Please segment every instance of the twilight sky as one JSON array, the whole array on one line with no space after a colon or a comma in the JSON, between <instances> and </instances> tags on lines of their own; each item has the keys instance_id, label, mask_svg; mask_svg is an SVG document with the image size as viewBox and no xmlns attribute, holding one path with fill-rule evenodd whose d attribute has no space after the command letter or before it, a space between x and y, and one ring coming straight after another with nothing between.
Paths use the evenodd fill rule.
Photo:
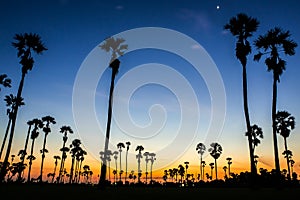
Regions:
<instances>
[{"instance_id":1,"label":"twilight sky","mask_svg":"<svg viewBox=\"0 0 300 200\"><path fill-rule=\"evenodd\" d=\"M232 157L232 170L249 170L249 164L247 140L245 136L245 123L243 110L241 66L235 56L235 38L222 28L231 18L242 11L260 22L258 30L250 40L251 42L271 28L278 26L291 32L293 40L300 44L299 11L300 4L296 1L238 0L212 0L206 1L192 0L156 1L117 0L89 1L75 0L31 1L0 1L0 74L6 73L12 80L12 88L1 88L0 99L11 93L16 94L21 72L16 53L11 44L16 33L30 32L39 34L48 50L41 55L34 55L35 65L26 77L23 95L26 105L19 109L17 124L12 153L16 154L23 147L27 128L26 122L34 118L49 115L55 117L57 123L52 126L52 133L48 136L47 147L50 153L46 155L46 166L52 170L54 163L53 155L60 155L59 149L62 145L62 136L58 129L63 125L70 125L75 133L69 137L68 143L79 137L88 153L85 163L93 166L94 174L98 174L100 165L99 152L103 150L111 70L106 68L110 55L98 47L109 36L124 37L128 46L128 51L120 58L121 64L116 79L116 87L114 99L114 117L111 134L111 149L116 150L117 143L131 141L131 146L129 158L130 169L137 170L135 155L136 145L142 145L146 151L157 153L157 159L154 168L161 171L170 167L176 167L186 161L197 171L199 160L195 148L198 142L203 142L208 149L211 142L218 142L223 148L223 152L218 161L218 167L226 166L226 157ZM258 63L253 61L253 56L257 52L254 47L248 61L248 85L250 117L253 124L258 124L264 130L264 137L255 152L260 157L258 166L269 169L274 167L271 128L272 73L267 72L263 60ZM287 66L278 85L278 110L287 110L296 118L296 126L288 139L288 145L294 156L296 172L300 173L300 134L297 122L300 117L299 101L299 62L298 47L294 56L286 57ZM0 105L0 141L2 141L7 121L5 104L3 101ZM38 169L43 137L42 132L36 142L36 156L38 160L34 163ZM286 168L283 156L283 138L278 134L278 142L281 168ZM206 151L205 158L207 164L214 161Z\"/></svg>"}]
</instances>

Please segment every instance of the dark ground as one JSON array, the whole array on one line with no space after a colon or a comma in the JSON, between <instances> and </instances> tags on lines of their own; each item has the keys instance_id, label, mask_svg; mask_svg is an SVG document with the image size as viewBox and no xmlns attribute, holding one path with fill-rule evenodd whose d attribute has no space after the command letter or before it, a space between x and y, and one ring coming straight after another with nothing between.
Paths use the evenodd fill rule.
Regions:
<instances>
[{"instance_id":1,"label":"dark ground","mask_svg":"<svg viewBox=\"0 0 300 200\"><path fill-rule=\"evenodd\" d=\"M42 185L36 184L2 184L0 187L1 199L20 199L60 199L107 199L140 199L138 200L149 199L155 200L162 199L170 200L175 199L202 199L206 198L211 199L239 199L243 200L252 199L275 199L296 199L300 197L300 187L284 188L258 188L254 189L250 188L236 188L230 187L226 188L222 187L200 187L196 188L164 187L120 187L112 187L100 188L96 186L76 185L66 185L46 184Z\"/></svg>"}]
</instances>

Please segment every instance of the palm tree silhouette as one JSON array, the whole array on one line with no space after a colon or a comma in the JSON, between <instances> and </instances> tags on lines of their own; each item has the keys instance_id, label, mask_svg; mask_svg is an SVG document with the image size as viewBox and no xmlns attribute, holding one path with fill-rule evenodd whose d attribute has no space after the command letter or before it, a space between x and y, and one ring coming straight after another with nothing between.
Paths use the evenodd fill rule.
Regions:
<instances>
[{"instance_id":1,"label":"palm tree silhouette","mask_svg":"<svg viewBox=\"0 0 300 200\"><path fill-rule=\"evenodd\" d=\"M111 122L112 114L113 94L115 78L119 70L120 61L117 58L118 55L121 56L124 54L124 50L126 50L128 46L128 45L123 44L122 46L121 44L126 41L125 40L121 38L116 39L112 37L106 39L104 43L99 47L107 52L112 52L111 61L110 59L109 67L112 69L111 80L109 97L108 114L106 132L104 151L105 152L107 152L108 148L109 141L110 135ZM99 181L99 185L105 186L106 179L107 161L106 156L101 167L101 173Z\"/></svg>"},{"instance_id":2,"label":"palm tree silhouette","mask_svg":"<svg viewBox=\"0 0 300 200\"><path fill-rule=\"evenodd\" d=\"M54 178L56 173L56 170L58 162L57 160L61 160L60 156L56 156L58 155L52 157L55 159L54 168L52 179L51 183L52 182L53 183L54 182Z\"/></svg>"},{"instance_id":3,"label":"palm tree silhouette","mask_svg":"<svg viewBox=\"0 0 300 200\"><path fill-rule=\"evenodd\" d=\"M29 159L29 165L27 181L28 183L31 182L30 174L31 172L32 161L35 160L35 157L33 156L34 148L35 139L39 136L39 129L43 127L43 121L39 119L36 118L32 120L34 125L34 127L32 131L31 130L31 134L30 139L32 140L31 147L31 152L29 156L26 158Z\"/></svg>"},{"instance_id":4,"label":"palm tree silhouette","mask_svg":"<svg viewBox=\"0 0 300 200\"><path fill-rule=\"evenodd\" d=\"M184 162L185 166L186 178L186 180L188 180L188 172L189 162L187 161Z\"/></svg>"},{"instance_id":5,"label":"palm tree silhouette","mask_svg":"<svg viewBox=\"0 0 300 200\"><path fill-rule=\"evenodd\" d=\"M46 142L48 134L51 132L50 124L56 124L55 118L51 116L47 115L49 116L46 116L42 117L42 121L45 123L43 129L44 134L45 132L43 143L43 147L41 151L42 155L42 158L40 172L40 182L42 182L43 176L42 178L43 174L43 166L45 157L45 153L49 152L48 151L46 148Z\"/></svg>"},{"instance_id":6,"label":"palm tree silhouette","mask_svg":"<svg viewBox=\"0 0 300 200\"><path fill-rule=\"evenodd\" d=\"M6 141L8 135L12 120L12 117L13 111L15 108L16 107L21 106L26 104L23 102L23 98L19 98L19 99L15 96L11 94L5 96L4 100L6 103L7 108L8 106L7 112L8 118L8 122L5 133L3 141L1 146L0 155L0 159L1 159L3 151ZM4 162L3 163L4 165Z\"/></svg>"},{"instance_id":7,"label":"palm tree silhouette","mask_svg":"<svg viewBox=\"0 0 300 200\"><path fill-rule=\"evenodd\" d=\"M230 168L230 167L232 163L232 158L231 157L227 157L226 160L227 160L228 168L228 177L229 179L231 175Z\"/></svg>"},{"instance_id":8,"label":"palm tree silhouette","mask_svg":"<svg viewBox=\"0 0 300 200\"><path fill-rule=\"evenodd\" d=\"M119 152L118 151L114 151L113 153L115 161L115 168L116 174L118 171L117 164L118 154ZM116 178L115 181L116 183ZM106 156L106 155L105 154L105 156Z\"/></svg>"},{"instance_id":9,"label":"palm tree silhouette","mask_svg":"<svg viewBox=\"0 0 300 200\"><path fill-rule=\"evenodd\" d=\"M288 171L288 180L291 180L290 163L289 159L292 154L293 153L289 152L287 144L287 138L289 137L291 130L293 130L295 127L295 118L289 112L285 111L278 111L276 114L275 120L276 132L281 135L284 139L285 154L286 156Z\"/></svg>"},{"instance_id":10,"label":"palm tree silhouette","mask_svg":"<svg viewBox=\"0 0 300 200\"><path fill-rule=\"evenodd\" d=\"M203 161L201 162L202 172L202 180L204 180L205 169L206 163L207 162Z\"/></svg>"},{"instance_id":11,"label":"palm tree silhouette","mask_svg":"<svg viewBox=\"0 0 300 200\"><path fill-rule=\"evenodd\" d=\"M142 152L144 149L145 148L141 145L138 145L135 150L136 151L138 151L138 154L136 156L138 164L138 183L140 183L140 178L142 173L141 172L141 166L140 168L141 158L143 158L142 153Z\"/></svg>"},{"instance_id":12,"label":"palm tree silhouette","mask_svg":"<svg viewBox=\"0 0 300 200\"><path fill-rule=\"evenodd\" d=\"M76 154L82 149L80 146L81 145L81 141L78 139L74 139L71 144L70 147L70 152L72 159L70 172L69 183L71 184L73 181L74 171L74 167L76 158Z\"/></svg>"},{"instance_id":13,"label":"palm tree silhouette","mask_svg":"<svg viewBox=\"0 0 300 200\"><path fill-rule=\"evenodd\" d=\"M125 184L127 180L127 176L128 168L127 170L128 164L128 156L129 146L132 144L129 142L130 141L126 142L126 163L125 178Z\"/></svg>"},{"instance_id":14,"label":"palm tree silhouette","mask_svg":"<svg viewBox=\"0 0 300 200\"><path fill-rule=\"evenodd\" d=\"M280 77L286 68L286 61L281 58L280 53L282 52L286 55L291 56L295 54L295 48L297 47L297 43L290 39L291 35L289 31L284 31L280 27L276 27L271 29L264 35L260 35L254 42L255 46L259 51L254 57L254 61L259 61L263 55L267 55L265 62L268 71L273 71L273 88L272 111L272 127L274 151L275 167L277 176L279 181L280 173L280 165L279 160L277 139L276 130L276 126L275 122L277 109L276 110L277 94L277 82L280 83Z\"/></svg>"},{"instance_id":15,"label":"palm tree silhouette","mask_svg":"<svg viewBox=\"0 0 300 200\"><path fill-rule=\"evenodd\" d=\"M63 135L63 147L61 149L62 153L60 166L58 179L58 183L60 183L61 177L63 173L65 161L67 157L66 151L67 153L69 150L69 148L66 148L66 143L68 139L68 138L67 134L70 133L68 134L73 134L73 131L71 127L70 126L62 125L64 126L60 127L60 133L64 134Z\"/></svg>"},{"instance_id":16,"label":"palm tree silhouette","mask_svg":"<svg viewBox=\"0 0 300 200\"><path fill-rule=\"evenodd\" d=\"M47 50L47 49L42 42L40 36L36 34L28 33L30 34L27 33L23 34L16 34L14 38L17 41L12 43L12 45L18 50L17 55L20 59L19 63L22 65L21 76L21 78L17 92L16 98L21 100L22 96L22 92L24 84L25 77L28 72L32 70L34 64L34 60L32 56L33 52L37 54L42 54L43 51ZM7 166L13 141L13 138L15 129L18 110L19 106L16 106L12 112L12 119L11 123L9 139L6 153L0 173L0 182L2 182L7 172Z\"/></svg>"},{"instance_id":17,"label":"palm tree silhouette","mask_svg":"<svg viewBox=\"0 0 300 200\"><path fill-rule=\"evenodd\" d=\"M257 147L259 143L260 145L260 140L259 138L263 139L263 133L262 128L255 124L250 127L250 133L246 132L246 136L250 135L251 136L252 144L252 148L254 153L255 151L256 145Z\"/></svg>"},{"instance_id":18,"label":"palm tree silhouette","mask_svg":"<svg viewBox=\"0 0 300 200\"><path fill-rule=\"evenodd\" d=\"M203 143L198 143L196 147L196 150L199 155L200 159L200 165L199 163L200 167L199 165L200 169L200 179L203 180L202 168L202 164L203 154L205 153L206 147Z\"/></svg>"},{"instance_id":19,"label":"palm tree silhouette","mask_svg":"<svg viewBox=\"0 0 300 200\"><path fill-rule=\"evenodd\" d=\"M211 162L213 163L209 163L209 165L211 168L211 173L210 178L212 181L213 173L213 169L215 168L214 165L216 163ZM217 179L217 178L216 177L216 179Z\"/></svg>"},{"instance_id":20,"label":"palm tree silhouette","mask_svg":"<svg viewBox=\"0 0 300 200\"><path fill-rule=\"evenodd\" d=\"M6 74L0 74L0 85L2 85L4 87L9 87L10 89L11 85L11 79L9 78L8 77ZM1 88L0 86L0 90L1 92Z\"/></svg>"},{"instance_id":21,"label":"palm tree silhouette","mask_svg":"<svg viewBox=\"0 0 300 200\"><path fill-rule=\"evenodd\" d=\"M210 147L211 146L208 150L209 151L211 156L214 158L215 170L216 180L218 179L217 174L217 160L220 156L221 155L223 150L220 144L219 144L215 142L216 143L211 143Z\"/></svg>"},{"instance_id":22,"label":"palm tree silhouette","mask_svg":"<svg viewBox=\"0 0 300 200\"><path fill-rule=\"evenodd\" d=\"M149 154L151 153L147 152L144 152L143 156L145 156L146 167L145 170L146 180L145 181L147 185L148 172L148 168L149 158Z\"/></svg>"},{"instance_id":23,"label":"palm tree silhouette","mask_svg":"<svg viewBox=\"0 0 300 200\"><path fill-rule=\"evenodd\" d=\"M149 157L150 163L150 183L152 183L153 182L152 175L153 164L156 159L155 156L157 155L154 153L149 153L149 155L150 159ZM176 170L176 174L178 170L177 169L177 168L175 168ZM177 182L177 178L176 176L176 180ZM177 177L177 174L176 175Z\"/></svg>"},{"instance_id":24,"label":"palm tree silhouette","mask_svg":"<svg viewBox=\"0 0 300 200\"><path fill-rule=\"evenodd\" d=\"M240 13L236 16L231 18L229 22L224 27L224 29L229 30L237 39L236 47L235 50L237 59L239 60L242 66L243 88L243 102L244 112L247 130L247 132L250 132L250 126L251 126L249 113L248 109L248 105L247 82L247 68L246 70L247 62L247 57L251 52L251 46L248 40L253 34L257 30L259 23L255 18L250 17L243 13ZM255 166L254 159L254 152L252 148L252 140L250 135L248 135L248 142L250 158L251 171L253 175L257 175L257 170Z\"/></svg>"},{"instance_id":25,"label":"palm tree silhouette","mask_svg":"<svg viewBox=\"0 0 300 200\"><path fill-rule=\"evenodd\" d=\"M122 148L126 148L125 147L124 143L120 142L117 144L117 148L119 149L119 160L120 166L119 164L120 168L119 166L120 169L120 172L122 171L121 159L122 149ZM121 174L123 173L118 173L120 174L119 182L120 180L121 182Z\"/></svg>"}]
</instances>

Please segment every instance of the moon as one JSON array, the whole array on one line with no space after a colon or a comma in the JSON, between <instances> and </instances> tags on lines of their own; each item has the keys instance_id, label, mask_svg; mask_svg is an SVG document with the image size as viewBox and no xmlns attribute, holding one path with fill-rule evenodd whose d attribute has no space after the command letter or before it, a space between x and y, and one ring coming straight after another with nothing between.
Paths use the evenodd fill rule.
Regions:
<instances>
[{"instance_id":1,"label":"moon","mask_svg":"<svg viewBox=\"0 0 300 200\"><path fill-rule=\"evenodd\" d=\"M216 9L219 10L220 8L219 4L218 6L217 4Z\"/></svg>"}]
</instances>

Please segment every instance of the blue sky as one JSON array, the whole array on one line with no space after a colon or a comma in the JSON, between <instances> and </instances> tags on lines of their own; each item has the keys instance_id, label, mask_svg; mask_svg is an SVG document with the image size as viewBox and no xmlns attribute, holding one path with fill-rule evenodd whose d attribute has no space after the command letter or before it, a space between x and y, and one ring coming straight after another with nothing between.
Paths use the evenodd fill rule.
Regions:
<instances>
[{"instance_id":1,"label":"blue sky","mask_svg":"<svg viewBox=\"0 0 300 200\"><path fill-rule=\"evenodd\" d=\"M147 27L165 28L179 32L197 41L210 56L217 67L224 83L226 98L226 114L222 130L215 139L223 146L224 152L219 161L225 163L225 157L232 157L236 166L247 170L248 162L247 140L244 135L245 127L242 103L241 66L234 56L235 38L229 33L223 30L223 26L238 13L243 12L260 20L260 26L251 41L271 28L278 26L291 31L292 39L299 43L300 39L300 31L298 24L300 17L298 13L299 3L295 1L250 1L226 0L195 1L189 0L155 1L81 1L77 0L43 1L0 1L0 74L5 73L12 79L12 89L1 89L0 98L7 94L16 92L21 72L15 50L11 45L14 34L29 32L38 33L48 49L42 56L34 56L36 62L34 68L26 77L23 95L26 105L19 110L14 147L15 152L22 147L27 127L26 122L30 119L47 115L53 115L57 122L49 138L49 144L50 153L57 153L62 141L58 129L65 124L73 127L75 134L70 137L70 141L77 136L81 137L86 147L91 151L89 160L98 163L98 151L104 149L102 144L94 130L87 129L85 133L77 132L72 107L74 84L80 68L90 52L108 37L136 28ZM138 126L145 126L152 121L148 113L150 106L161 104L152 111L158 113L157 117L167 118L156 139L142 140L141 137L150 137L151 133L145 133L134 139L133 135L124 134L114 121L112 125L112 143L133 141L132 154L136 145L141 144L149 151L155 152L164 147L164 144L171 144L180 123L180 106L176 97L168 88L155 84L147 84L135 91L130 101L129 108L132 119ZM165 164L177 164L186 160L197 165L198 159L194 146L205 139L203 133L208 130L211 113L211 97L204 79L188 62L171 53L153 49L145 49L126 54L122 57L120 70L116 78L116 82L137 66L149 63L158 63L171 67L188 80L196 95L199 105L200 115L197 133L189 148L176 161L164 157L156 158ZM261 156L262 167L273 166L273 156L271 130L271 122L272 74L266 71L266 67L263 62L258 63L251 60L256 51L253 47L253 54L250 55L248 65L249 106L251 121L263 128L265 137L257 149L257 154ZM286 109L295 116L296 120L300 118L298 102L300 102L299 89L299 56L296 48L296 56L287 57L287 69L281 77L281 82L278 86L278 110ZM108 68L99 80L95 94L95 115L101 127L106 127L107 101L111 72ZM300 150L296 143L300 138L297 124L290 137L290 147L293 152L298 171ZM0 106L0 126L4 133L6 122L4 101ZM283 146L282 139L279 135L280 156ZM123 100L115 94L114 100L118 103ZM186 90L178 83L178 91ZM148 78L146 74L138 78L143 79ZM88 125L89 119L81 123ZM198 114L197 109L190 109ZM43 141L41 135L38 140Z\"/></svg>"}]
</instances>

